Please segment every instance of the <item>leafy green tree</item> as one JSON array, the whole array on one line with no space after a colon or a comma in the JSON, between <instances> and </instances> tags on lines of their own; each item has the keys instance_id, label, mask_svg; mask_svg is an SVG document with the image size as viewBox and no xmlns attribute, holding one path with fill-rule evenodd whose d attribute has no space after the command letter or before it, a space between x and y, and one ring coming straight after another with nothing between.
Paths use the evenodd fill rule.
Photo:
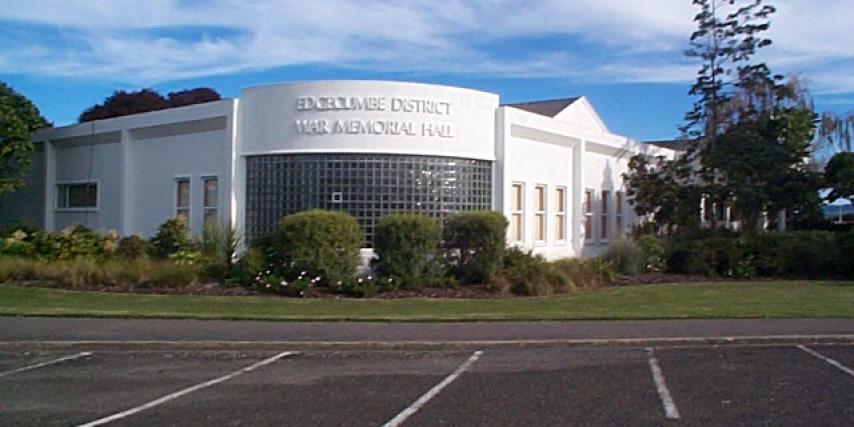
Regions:
<instances>
[{"instance_id":1,"label":"leafy green tree","mask_svg":"<svg viewBox=\"0 0 854 427\"><path fill-rule=\"evenodd\" d=\"M740 220L745 229L756 229L763 214L785 210L795 217L815 213L821 200L817 196L820 186L819 174L811 170L804 160L810 153L810 145L813 138L815 114L808 108L796 106L743 113L741 119L719 136L715 144L708 146L703 152L701 163L704 168L715 171L721 182L716 186L723 191L718 197L733 207L733 219Z\"/></svg>"},{"instance_id":2,"label":"leafy green tree","mask_svg":"<svg viewBox=\"0 0 854 427\"><path fill-rule=\"evenodd\" d=\"M29 169L32 155L34 148L29 136L34 130L51 126L41 115L33 103L0 80L0 194L6 193L17 190L24 186L24 177Z\"/></svg>"},{"instance_id":3,"label":"leafy green tree","mask_svg":"<svg viewBox=\"0 0 854 427\"><path fill-rule=\"evenodd\" d=\"M629 164L629 172L623 175L627 186L628 200L633 206L637 214L648 218L653 231L657 233L664 232L672 232L680 228L696 228L699 224L700 193L698 187L692 184L690 178L692 171L690 165L681 159L671 160L664 157L650 158L642 154L631 157Z\"/></svg>"},{"instance_id":4,"label":"leafy green tree","mask_svg":"<svg viewBox=\"0 0 854 427\"><path fill-rule=\"evenodd\" d=\"M840 152L833 156L828 163L824 173L826 185L832 189L826 198L830 202L844 197L854 203L854 153L850 152Z\"/></svg>"}]
</instances>

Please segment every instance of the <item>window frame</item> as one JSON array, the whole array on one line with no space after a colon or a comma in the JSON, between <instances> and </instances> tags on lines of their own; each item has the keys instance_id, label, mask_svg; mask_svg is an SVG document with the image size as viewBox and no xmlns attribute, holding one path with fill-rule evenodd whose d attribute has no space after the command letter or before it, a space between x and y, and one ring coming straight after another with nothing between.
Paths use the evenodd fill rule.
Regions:
<instances>
[{"instance_id":1,"label":"window frame","mask_svg":"<svg viewBox=\"0 0 854 427\"><path fill-rule=\"evenodd\" d=\"M533 208L534 228L534 241L539 245L545 244L548 238L547 214L548 210L548 186L545 184L534 184L534 204Z\"/></svg>"},{"instance_id":2,"label":"window frame","mask_svg":"<svg viewBox=\"0 0 854 427\"><path fill-rule=\"evenodd\" d=\"M583 225L584 229L584 243L590 243L594 241L597 234L596 233L594 217L595 213L594 205L596 200L596 193L594 189L590 188L585 188L583 195L582 210L584 221Z\"/></svg>"},{"instance_id":3,"label":"window frame","mask_svg":"<svg viewBox=\"0 0 854 427\"><path fill-rule=\"evenodd\" d=\"M511 208L511 219L513 222L511 226L512 241L516 243L520 243L525 241L525 194L525 183L521 182L511 182L512 199L513 197ZM518 187L518 195L516 190Z\"/></svg>"},{"instance_id":4,"label":"window frame","mask_svg":"<svg viewBox=\"0 0 854 427\"><path fill-rule=\"evenodd\" d=\"M219 222L219 215L218 217L219 210L220 192L219 179L218 175L208 174L200 177L202 190L202 222L204 226L208 226L208 212L213 211L217 222ZM215 199L216 204L210 207L207 203L207 189L206 185L209 180L214 180L216 183Z\"/></svg>"},{"instance_id":5,"label":"window frame","mask_svg":"<svg viewBox=\"0 0 854 427\"><path fill-rule=\"evenodd\" d=\"M555 186L555 232L556 230L555 241L558 243L564 244L568 242L567 222L566 218L568 217L568 190L567 186Z\"/></svg>"},{"instance_id":6,"label":"window frame","mask_svg":"<svg viewBox=\"0 0 854 427\"><path fill-rule=\"evenodd\" d=\"M57 212L95 212L99 211L101 196L101 188L99 180L70 180L66 181L55 181L55 197L54 210ZM68 192L60 191L64 188L66 188L73 185L95 185L95 202L94 206L74 207L67 207L69 201ZM65 199L65 206L60 206L60 200Z\"/></svg>"},{"instance_id":7,"label":"window frame","mask_svg":"<svg viewBox=\"0 0 854 427\"><path fill-rule=\"evenodd\" d=\"M608 188L600 190L600 203L599 201L600 210L599 214L600 228L598 234L598 241L601 243L605 243L609 241L612 236L610 224L613 213L612 202L611 200L613 192Z\"/></svg>"},{"instance_id":8,"label":"window frame","mask_svg":"<svg viewBox=\"0 0 854 427\"><path fill-rule=\"evenodd\" d=\"M192 202L192 181L190 176L175 176L173 179L173 187L174 217L177 217L181 215L181 211L186 211L185 217L188 224L190 223L192 210L191 208ZM179 206L180 192L180 182L187 182L187 202L186 206Z\"/></svg>"}]
</instances>

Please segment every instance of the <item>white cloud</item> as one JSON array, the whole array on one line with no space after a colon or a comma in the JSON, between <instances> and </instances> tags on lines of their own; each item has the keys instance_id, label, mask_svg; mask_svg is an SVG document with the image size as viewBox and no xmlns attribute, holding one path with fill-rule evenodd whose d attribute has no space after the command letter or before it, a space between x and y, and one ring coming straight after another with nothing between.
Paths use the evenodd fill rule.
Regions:
<instances>
[{"instance_id":1,"label":"white cloud","mask_svg":"<svg viewBox=\"0 0 854 427\"><path fill-rule=\"evenodd\" d=\"M694 26L691 21L695 11L688 0L541 0L422 1L408 0L264 0L249 2L234 0L60 1L10 0L1 11L0 72L63 76L89 76L140 85L177 79L306 64L323 64L370 69L438 73L479 73L497 76L549 76L596 82L691 82L697 66L686 63L681 53ZM778 73L801 72L812 79L817 90L826 93L854 92L854 80L839 70L850 70L854 60L854 32L849 30L854 3L847 0L823 0L820 5L800 0L775 0L778 11L769 34L776 42L763 56Z\"/></svg>"}]
</instances>

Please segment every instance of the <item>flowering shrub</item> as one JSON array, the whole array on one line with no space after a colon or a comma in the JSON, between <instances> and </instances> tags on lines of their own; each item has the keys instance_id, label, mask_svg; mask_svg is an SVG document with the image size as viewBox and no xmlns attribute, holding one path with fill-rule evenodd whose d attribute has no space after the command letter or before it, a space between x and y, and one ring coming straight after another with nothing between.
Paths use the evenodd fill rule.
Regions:
<instances>
[{"instance_id":1,"label":"flowering shrub","mask_svg":"<svg viewBox=\"0 0 854 427\"><path fill-rule=\"evenodd\" d=\"M274 268L270 270L285 277L297 277L301 272L308 271L321 277L319 284L327 285L353 277L361 261L360 251L364 238L356 220L347 213L312 210L289 215L282 219L280 226L274 233L256 242Z\"/></svg>"}]
</instances>

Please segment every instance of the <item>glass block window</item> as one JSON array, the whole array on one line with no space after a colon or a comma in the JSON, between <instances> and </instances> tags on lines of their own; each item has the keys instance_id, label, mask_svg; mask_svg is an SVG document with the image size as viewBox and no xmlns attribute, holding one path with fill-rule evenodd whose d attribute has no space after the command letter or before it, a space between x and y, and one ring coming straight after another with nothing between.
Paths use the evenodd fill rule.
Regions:
<instances>
[{"instance_id":1,"label":"glass block window","mask_svg":"<svg viewBox=\"0 0 854 427\"><path fill-rule=\"evenodd\" d=\"M218 177L205 177L202 179L204 192L203 199L204 223L206 226L217 221L218 209Z\"/></svg>"},{"instance_id":2,"label":"glass block window","mask_svg":"<svg viewBox=\"0 0 854 427\"><path fill-rule=\"evenodd\" d=\"M246 216L247 238L251 239L271 233L283 216L310 209L322 209L348 212L355 217L365 234L367 248L372 246L374 225L379 218L391 213L416 213L440 219L454 212L487 210L491 209L492 177L492 165L491 161L447 157L383 154L318 153L251 156L247 158Z\"/></svg>"},{"instance_id":3,"label":"glass block window","mask_svg":"<svg viewBox=\"0 0 854 427\"><path fill-rule=\"evenodd\" d=\"M97 208L97 183L91 182L85 183L57 184L57 208L62 209L82 209Z\"/></svg>"},{"instance_id":4,"label":"glass block window","mask_svg":"<svg viewBox=\"0 0 854 427\"><path fill-rule=\"evenodd\" d=\"M176 181L176 216L183 216L188 222L190 217L190 178L178 178Z\"/></svg>"}]
</instances>

